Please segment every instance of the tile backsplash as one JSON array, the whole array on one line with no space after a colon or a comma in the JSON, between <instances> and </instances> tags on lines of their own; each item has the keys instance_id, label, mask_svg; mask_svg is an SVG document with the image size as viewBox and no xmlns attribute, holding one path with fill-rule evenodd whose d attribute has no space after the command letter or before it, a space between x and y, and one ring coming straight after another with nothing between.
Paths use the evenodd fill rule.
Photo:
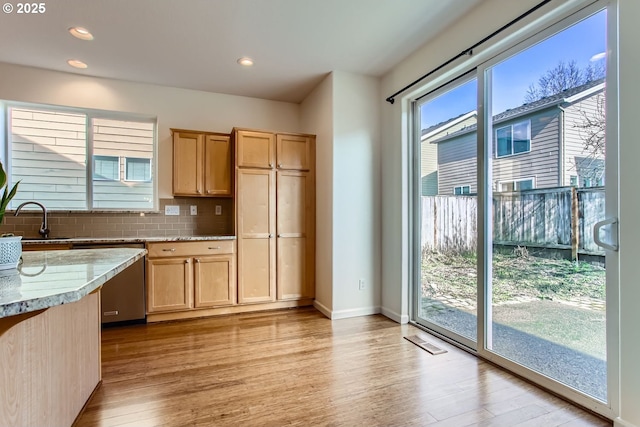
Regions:
<instances>
[{"instance_id":1,"label":"tile backsplash","mask_svg":"<svg viewBox=\"0 0 640 427\"><path fill-rule=\"evenodd\" d=\"M93 238L146 237L163 237L205 235L234 235L234 206L233 199L221 198L176 198L174 199L160 199L160 213L150 213L58 212L48 212L50 237L67 237L74 238L89 237ZM39 237L38 231L42 220L42 212L38 210L22 210L17 218L12 211L8 211L0 228L1 233L11 233L28 237ZM179 205L180 214L176 216L168 216L164 214L166 205ZM193 205L197 206L197 215L190 215L190 208ZM215 215L215 206L221 206L221 215Z\"/></svg>"}]
</instances>

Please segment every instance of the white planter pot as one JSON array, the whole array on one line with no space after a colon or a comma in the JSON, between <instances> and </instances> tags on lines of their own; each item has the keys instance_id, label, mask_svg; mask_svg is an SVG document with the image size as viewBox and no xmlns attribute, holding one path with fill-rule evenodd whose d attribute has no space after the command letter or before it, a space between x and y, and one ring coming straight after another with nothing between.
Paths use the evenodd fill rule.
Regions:
<instances>
[{"instance_id":1,"label":"white planter pot","mask_svg":"<svg viewBox=\"0 0 640 427\"><path fill-rule=\"evenodd\" d=\"M12 269L16 268L20 260L22 253L22 246L21 242L22 236L11 236L7 237L0 237L0 270Z\"/></svg>"}]
</instances>

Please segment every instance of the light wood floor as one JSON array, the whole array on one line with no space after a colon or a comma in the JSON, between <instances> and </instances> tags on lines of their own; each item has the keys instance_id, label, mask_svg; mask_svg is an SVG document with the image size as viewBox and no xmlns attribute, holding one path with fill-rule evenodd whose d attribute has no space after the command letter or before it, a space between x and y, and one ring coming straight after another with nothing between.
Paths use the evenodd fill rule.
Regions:
<instances>
[{"instance_id":1,"label":"light wood floor","mask_svg":"<svg viewBox=\"0 0 640 427\"><path fill-rule=\"evenodd\" d=\"M399 325L380 315L330 321L313 309L308 308L109 329L103 331L103 382L77 422L77 426L431 426L489 425L494 426L605 426L612 424L584 411L409 325ZM402 336L419 334L449 352L435 357L406 340Z\"/></svg>"}]
</instances>

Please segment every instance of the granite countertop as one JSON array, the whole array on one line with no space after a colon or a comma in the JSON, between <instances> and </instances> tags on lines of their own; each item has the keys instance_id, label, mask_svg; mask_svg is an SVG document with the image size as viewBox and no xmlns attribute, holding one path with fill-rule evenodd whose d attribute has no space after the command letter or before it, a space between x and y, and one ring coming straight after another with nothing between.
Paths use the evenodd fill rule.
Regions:
<instances>
[{"instance_id":1,"label":"granite countertop","mask_svg":"<svg viewBox=\"0 0 640 427\"><path fill-rule=\"evenodd\" d=\"M69 238L56 238L56 237L45 239L34 238L22 239L22 245L62 244L69 243L73 245L98 244L119 244L155 242L176 241L192 241L215 240L235 240L237 236L229 235L200 235L196 236L184 236L162 237L128 237L106 238L85 237Z\"/></svg>"},{"instance_id":2,"label":"granite countertop","mask_svg":"<svg viewBox=\"0 0 640 427\"><path fill-rule=\"evenodd\" d=\"M104 249L81 249L72 251L64 250L23 252L21 265L16 269L0 270L0 318L21 314L77 301L97 289L107 281L145 255L146 249L124 248L108 248Z\"/></svg>"}]
</instances>

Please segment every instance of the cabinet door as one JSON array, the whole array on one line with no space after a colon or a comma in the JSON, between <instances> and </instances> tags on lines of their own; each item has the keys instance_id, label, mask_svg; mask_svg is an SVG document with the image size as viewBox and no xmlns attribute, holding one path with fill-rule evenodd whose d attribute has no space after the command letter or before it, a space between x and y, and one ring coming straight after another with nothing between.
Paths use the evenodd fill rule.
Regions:
<instances>
[{"instance_id":1,"label":"cabinet door","mask_svg":"<svg viewBox=\"0 0 640 427\"><path fill-rule=\"evenodd\" d=\"M236 158L237 166L243 168L259 168L268 169L273 168L275 161L275 139L274 134L265 132L245 131L236 131Z\"/></svg>"},{"instance_id":2,"label":"cabinet door","mask_svg":"<svg viewBox=\"0 0 640 427\"><path fill-rule=\"evenodd\" d=\"M195 257L194 262L195 290L194 306L197 308L231 305L235 304L235 257L232 255L222 255L210 257Z\"/></svg>"},{"instance_id":3,"label":"cabinet door","mask_svg":"<svg viewBox=\"0 0 640 427\"><path fill-rule=\"evenodd\" d=\"M287 171L279 171L277 175L277 299L296 299L314 296L314 229L313 224L314 212L313 183L309 172Z\"/></svg>"},{"instance_id":4,"label":"cabinet door","mask_svg":"<svg viewBox=\"0 0 640 427\"><path fill-rule=\"evenodd\" d=\"M237 223L238 235L238 303L268 302L275 300L275 197L275 173L269 170L249 169L237 169L237 192L236 196L238 213Z\"/></svg>"},{"instance_id":5,"label":"cabinet door","mask_svg":"<svg viewBox=\"0 0 640 427\"><path fill-rule=\"evenodd\" d=\"M204 191L206 195L219 196L231 196L231 150L230 139L228 136L214 135L206 135L204 143Z\"/></svg>"},{"instance_id":6,"label":"cabinet door","mask_svg":"<svg viewBox=\"0 0 640 427\"><path fill-rule=\"evenodd\" d=\"M314 138L309 136L305 136L282 134L278 134L276 146L277 167L280 169L297 170L310 170L313 162L312 154Z\"/></svg>"},{"instance_id":7,"label":"cabinet door","mask_svg":"<svg viewBox=\"0 0 640 427\"><path fill-rule=\"evenodd\" d=\"M156 312L185 310L192 308L192 295L191 290L193 286L192 279L192 270L190 258L168 258L166 259L149 259L147 263L147 312L151 313Z\"/></svg>"},{"instance_id":8,"label":"cabinet door","mask_svg":"<svg viewBox=\"0 0 640 427\"><path fill-rule=\"evenodd\" d=\"M175 132L173 136L173 195L202 195L202 178L203 174L202 167L201 155L203 140L203 134L179 132Z\"/></svg>"}]
</instances>

